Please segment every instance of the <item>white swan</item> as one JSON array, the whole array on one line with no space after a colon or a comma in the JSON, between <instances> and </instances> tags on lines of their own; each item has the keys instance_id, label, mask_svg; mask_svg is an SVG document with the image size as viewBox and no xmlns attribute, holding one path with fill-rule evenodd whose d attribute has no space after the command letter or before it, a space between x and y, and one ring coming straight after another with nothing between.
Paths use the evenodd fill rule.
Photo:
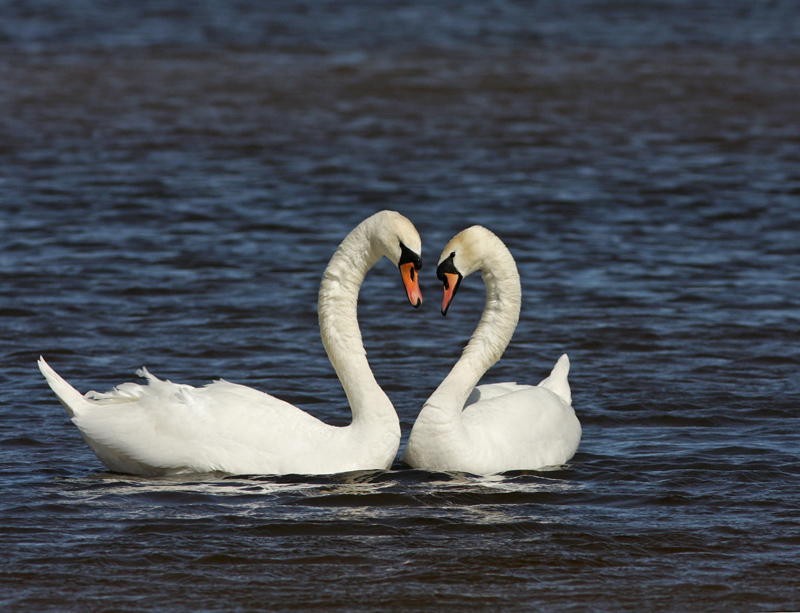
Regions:
<instances>
[{"instance_id":1,"label":"white swan","mask_svg":"<svg viewBox=\"0 0 800 613\"><path fill-rule=\"evenodd\" d=\"M318 307L320 329L325 350L343 386L352 410L352 423L344 427L331 426L288 403L260 391L221 380L200 388L160 380L143 369L138 373L147 379L148 385L125 383L107 393L89 392L83 397L40 358L38 366L93 452L111 471L147 476L216 471L237 474L330 474L361 469L385 469L391 466L399 447L400 431L399 420L391 402L376 381L368 364L357 320L357 297L366 272L385 255L399 267L410 302L417 308L421 302L417 271L421 266L421 240L411 222L396 212L384 211L369 217L348 234L326 267L320 287Z\"/></svg>"},{"instance_id":2,"label":"white swan","mask_svg":"<svg viewBox=\"0 0 800 613\"><path fill-rule=\"evenodd\" d=\"M568 382L569 361L566 354L559 359L549 377L536 386L503 383L475 386L484 373L501 357L511 338L518 322L521 300L520 280L513 257L499 238L483 227L473 226L456 235L444 250L436 273L444 285L443 316L447 310L463 278L477 270L482 271L487 293L486 304L481 320L458 362L423 407L414 425L402 458L403 462L413 467L431 470L459 471L484 475L519 469L532 469L563 464L575 454L581 438L581 426L571 405L571 394Z\"/></svg>"}]
</instances>

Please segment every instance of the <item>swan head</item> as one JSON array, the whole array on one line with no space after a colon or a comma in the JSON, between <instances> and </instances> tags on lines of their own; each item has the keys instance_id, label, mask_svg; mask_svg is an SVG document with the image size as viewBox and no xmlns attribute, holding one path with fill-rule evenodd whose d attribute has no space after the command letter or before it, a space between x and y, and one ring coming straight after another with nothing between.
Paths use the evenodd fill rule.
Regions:
<instances>
[{"instance_id":1,"label":"swan head","mask_svg":"<svg viewBox=\"0 0 800 613\"><path fill-rule=\"evenodd\" d=\"M419 282L418 271L422 268L421 251L421 240L419 234L413 224L405 216L393 211L383 211L372 216L376 219L376 231L373 235L378 244L378 251L392 261L400 271L409 301L417 309L422 303L422 298Z\"/></svg>"},{"instance_id":2,"label":"swan head","mask_svg":"<svg viewBox=\"0 0 800 613\"><path fill-rule=\"evenodd\" d=\"M460 232L448 243L441 255L437 269L437 276L444 286L444 294L442 306L442 316L446 314L463 278L486 267L486 259L494 252L507 250L497 236L489 230L481 226L473 226Z\"/></svg>"}]
</instances>

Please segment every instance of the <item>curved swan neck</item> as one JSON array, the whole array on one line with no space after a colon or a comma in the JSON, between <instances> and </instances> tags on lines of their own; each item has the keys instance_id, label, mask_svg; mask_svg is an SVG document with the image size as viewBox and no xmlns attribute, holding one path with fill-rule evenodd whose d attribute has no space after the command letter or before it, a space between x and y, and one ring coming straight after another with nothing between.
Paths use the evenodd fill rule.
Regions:
<instances>
[{"instance_id":1,"label":"curved swan neck","mask_svg":"<svg viewBox=\"0 0 800 613\"><path fill-rule=\"evenodd\" d=\"M357 301L360 288L367 272L383 257L377 242L373 239L377 232L377 221L373 216L363 222L347 235L330 261L324 273L319 292L318 311L321 336L323 345L343 387L351 407L354 424L377 419L383 421L390 420L399 422L393 405L376 381L368 363L357 319Z\"/></svg>"},{"instance_id":2,"label":"curved swan neck","mask_svg":"<svg viewBox=\"0 0 800 613\"><path fill-rule=\"evenodd\" d=\"M426 403L441 408L449 413L461 411L468 396L488 369L498 361L510 342L518 322L521 305L521 287L519 275L512 255L501 241L492 235L493 239L484 252L476 268L481 271L486 290L486 303L480 321L457 363Z\"/></svg>"}]
</instances>

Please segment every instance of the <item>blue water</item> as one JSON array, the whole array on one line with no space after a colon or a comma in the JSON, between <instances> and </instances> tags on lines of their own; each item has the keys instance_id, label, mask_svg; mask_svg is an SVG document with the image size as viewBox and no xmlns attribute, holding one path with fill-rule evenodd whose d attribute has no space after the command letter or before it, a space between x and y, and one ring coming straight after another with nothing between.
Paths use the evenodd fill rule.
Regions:
<instances>
[{"instance_id":1,"label":"blue water","mask_svg":"<svg viewBox=\"0 0 800 613\"><path fill-rule=\"evenodd\" d=\"M0 2L0 414L0 605L8 610L792 610L800 608L800 12L794 2L402 2L52 2ZM422 310L411 310L388 261L376 266L363 285L358 314L371 366L399 412L405 440L421 405L454 363L480 315L485 295L479 277L466 279L446 319L440 316L435 264L445 243L465 226L480 222L501 236L517 259L523 283L523 310L514 341L484 381L539 382L562 352L570 354L573 401L585 433L576 457L558 470L479 477L403 469L322 477L205 475L148 480L107 473L86 446L35 367L40 354L81 391L110 389L144 365L160 377L197 386L220 377L273 393L336 425L348 423L347 401L320 346L315 296L323 269L342 237L363 218L384 207L398 210L413 220L423 238Z\"/></svg>"}]
</instances>

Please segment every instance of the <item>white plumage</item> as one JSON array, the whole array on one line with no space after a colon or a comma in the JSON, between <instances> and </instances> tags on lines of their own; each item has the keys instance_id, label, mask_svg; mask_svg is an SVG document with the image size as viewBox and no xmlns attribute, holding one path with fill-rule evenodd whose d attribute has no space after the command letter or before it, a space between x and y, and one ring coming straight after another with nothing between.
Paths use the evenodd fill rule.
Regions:
<instances>
[{"instance_id":1,"label":"white plumage","mask_svg":"<svg viewBox=\"0 0 800 613\"><path fill-rule=\"evenodd\" d=\"M482 271L487 293L486 304L481 320L458 362L423 407L414 425L402 461L413 467L431 470L460 471L485 475L518 469L534 469L566 463L577 450L581 436L581 427L571 404L571 394L568 381L569 361L566 354L561 357L548 377L536 386L501 383L476 386L481 377L501 357L511 338L518 322L521 300L521 287L515 262L505 245L490 230L474 225L455 236L443 251L437 273L446 284L443 312L447 310L461 279L478 270Z\"/></svg>"},{"instance_id":2,"label":"white plumage","mask_svg":"<svg viewBox=\"0 0 800 613\"><path fill-rule=\"evenodd\" d=\"M399 445L400 427L394 407L375 379L368 364L356 317L358 291L368 270L384 255L399 266L404 248L417 255L422 251L419 235L411 222L396 212L382 211L365 220L346 237L326 268L319 291L319 319L323 344L349 399L354 419L348 427L333 427L284 401L251 388L221 380L200 388L163 381L143 369L138 373L147 379L147 384L125 383L109 392L80 394L54 371L42 358L39 367L94 454L112 471L148 476L215 471L237 474L327 474L363 469L385 469L392 465ZM406 282L409 299L418 307L419 291L415 271Z\"/></svg>"}]
</instances>

